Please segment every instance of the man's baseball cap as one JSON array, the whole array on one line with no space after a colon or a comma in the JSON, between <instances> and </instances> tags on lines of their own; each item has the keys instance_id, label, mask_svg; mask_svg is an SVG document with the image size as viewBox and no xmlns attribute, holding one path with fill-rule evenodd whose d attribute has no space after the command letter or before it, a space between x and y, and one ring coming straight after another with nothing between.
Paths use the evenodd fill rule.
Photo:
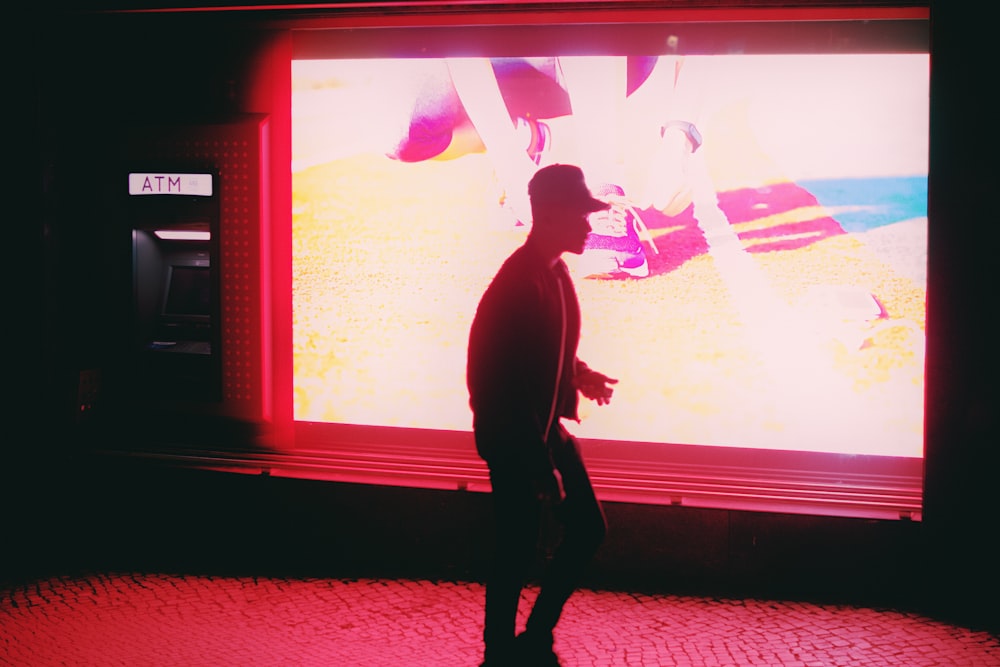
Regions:
<instances>
[{"instance_id":1,"label":"man's baseball cap","mask_svg":"<svg viewBox=\"0 0 1000 667\"><path fill-rule=\"evenodd\" d=\"M594 198L586 184L583 172L578 166L566 164L553 164L538 170L528 184L528 193L533 206L548 207L558 207L585 213L608 209L610 204Z\"/></svg>"}]
</instances>

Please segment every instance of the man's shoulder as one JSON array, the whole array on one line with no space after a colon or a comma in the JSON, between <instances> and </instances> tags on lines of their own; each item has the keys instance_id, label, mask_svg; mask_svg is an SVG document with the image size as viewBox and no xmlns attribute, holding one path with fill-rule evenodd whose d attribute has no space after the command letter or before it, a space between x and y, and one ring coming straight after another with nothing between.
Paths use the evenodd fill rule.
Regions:
<instances>
[{"instance_id":1,"label":"man's shoulder","mask_svg":"<svg viewBox=\"0 0 1000 667\"><path fill-rule=\"evenodd\" d=\"M479 310L502 310L513 307L525 308L530 300L530 295L536 291L539 283L538 272L531 253L522 246L513 252L501 265L481 299Z\"/></svg>"},{"instance_id":2,"label":"man's shoulder","mask_svg":"<svg viewBox=\"0 0 1000 667\"><path fill-rule=\"evenodd\" d=\"M535 276L539 274L543 267L535 255L528 246L522 245L513 252L503 263L497 273L497 278L533 280Z\"/></svg>"}]
</instances>

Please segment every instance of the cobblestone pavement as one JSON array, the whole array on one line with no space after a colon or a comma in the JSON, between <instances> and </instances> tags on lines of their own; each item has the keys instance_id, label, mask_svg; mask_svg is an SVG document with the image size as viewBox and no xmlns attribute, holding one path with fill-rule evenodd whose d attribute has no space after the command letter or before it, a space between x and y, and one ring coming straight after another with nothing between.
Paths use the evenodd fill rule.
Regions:
<instances>
[{"instance_id":1,"label":"cobblestone pavement","mask_svg":"<svg viewBox=\"0 0 1000 667\"><path fill-rule=\"evenodd\" d=\"M483 587L477 583L382 579L303 579L145 574L97 574L45 579L0 590L0 658L4 664L37 667L52 665L200 666L257 665L332 665L348 667L469 667L479 664ZM991 667L1000 665L1000 639L991 633L958 627L916 614L849 606L581 590L570 599L557 632L556 647L566 667L669 666L713 667L753 665L798 666L964 666ZM536 589L528 588L523 596L521 623Z\"/></svg>"}]
</instances>

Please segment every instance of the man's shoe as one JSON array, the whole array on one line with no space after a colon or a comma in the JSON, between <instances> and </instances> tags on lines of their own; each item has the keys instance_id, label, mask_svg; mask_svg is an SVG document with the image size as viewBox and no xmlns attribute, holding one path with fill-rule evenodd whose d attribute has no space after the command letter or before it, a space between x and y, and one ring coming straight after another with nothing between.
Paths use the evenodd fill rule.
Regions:
<instances>
[{"instance_id":1,"label":"man's shoe","mask_svg":"<svg viewBox=\"0 0 1000 667\"><path fill-rule=\"evenodd\" d=\"M515 637L514 648L514 656L518 667L562 667L559 659L553 648L553 639L551 634L537 634L526 631Z\"/></svg>"},{"instance_id":2,"label":"man's shoe","mask_svg":"<svg viewBox=\"0 0 1000 667\"><path fill-rule=\"evenodd\" d=\"M637 213L628 203L622 187L612 184L605 184L595 189L594 196L612 204L609 209L591 214L590 219L592 230L586 242L581 262L584 274L588 276L628 277L643 278L649 276L649 266L639 235L640 228L645 229Z\"/></svg>"},{"instance_id":3,"label":"man's shoe","mask_svg":"<svg viewBox=\"0 0 1000 667\"><path fill-rule=\"evenodd\" d=\"M515 638L511 637L504 642L492 641L485 648L483 659L480 667L514 667L517 663L515 656Z\"/></svg>"}]
</instances>

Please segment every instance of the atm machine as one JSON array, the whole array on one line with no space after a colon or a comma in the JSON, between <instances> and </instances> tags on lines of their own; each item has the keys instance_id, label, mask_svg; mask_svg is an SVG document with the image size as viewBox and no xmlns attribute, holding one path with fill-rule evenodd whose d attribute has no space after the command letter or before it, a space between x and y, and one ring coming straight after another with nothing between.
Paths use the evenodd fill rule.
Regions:
<instances>
[{"instance_id":1,"label":"atm machine","mask_svg":"<svg viewBox=\"0 0 1000 667\"><path fill-rule=\"evenodd\" d=\"M112 428L123 429L133 448L163 445L202 448L261 441L270 427L272 412L270 270L268 116L247 114L205 123L136 125L127 129L116 184L116 202L124 223L115 229L124 260L127 233L131 234L129 326L127 359L116 356ZM124 298L126 272L121 271Z\"/></svg>"},{"instance_id":2,"label":"atm machine","mask_svg":"<svg viewBox=\"0 0 1000 667\"><path fill-rule=\"evenodd\" d=\"M134 374L136 391L152 400L208 403L221 401L220 283L218 267L219 203L216 172L209 168L183 170L133 171L129 173L129 217L132 222L132 261L134 324Z\"/></svg>"}]
</instances>

